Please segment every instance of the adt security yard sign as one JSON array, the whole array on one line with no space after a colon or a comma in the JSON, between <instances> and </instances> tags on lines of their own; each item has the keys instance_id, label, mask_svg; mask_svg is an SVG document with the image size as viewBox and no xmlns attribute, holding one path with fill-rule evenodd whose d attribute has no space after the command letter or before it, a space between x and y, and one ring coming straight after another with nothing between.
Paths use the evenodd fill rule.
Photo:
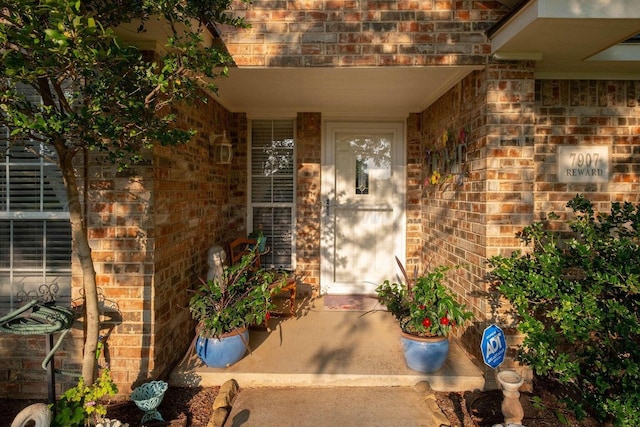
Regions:
<instances>
[{"instance_id":1,"label":"adt security yard sign","mask_svg":"<svg viewBox=\"0 0 640 427\"><path fill-rule=\"evenodd\" d=\"M506 351L506 341L504 332L495 324L488 327L484 330L481 342L481 350L485 364L492 368L496 368L504 362Z\"/></svg>"}]
</instances>

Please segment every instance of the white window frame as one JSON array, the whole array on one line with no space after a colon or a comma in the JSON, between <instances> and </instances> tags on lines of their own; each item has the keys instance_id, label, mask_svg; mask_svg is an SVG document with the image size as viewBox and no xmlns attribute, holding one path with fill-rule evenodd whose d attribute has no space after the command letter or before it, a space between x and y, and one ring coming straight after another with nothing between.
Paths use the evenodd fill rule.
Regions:
<instances>
[{"instance_id":1,"label":"white window frame","mask_svg":"<svg viewBox=\"0 0 640 427\"><path fill-rule=\"evenodd\" d=\"M56 247L47 241L47 226L49 221L70 221L70 216L66 202L66 193L64 193L64 184L60 176L59 189L63 190L62 197L65 204L63 210L51 211L45 211L44 186L45 167L56 167L47 162L40 156L31 160L12 162L7 157L3 157L0 162L7 180L5 188L1 189L5 194L5 206L0 211L0 221L8 224L9 241L7 246L9 254L8 265L3 267L0 263L0 308L11 310L24 303L25 297L30 298L37 297L43 299L45 291L55 291L54 297L58 301L68 303L71 298L71 226L69 222L69 244L68 267L51 269L47 264L48 256ZM33 166L39 168L39 187L34 193L34 202L37 196L39 206L38 210L12 210L10 196L12 166ZM16 222L36 221L42 223L41 246L41 252L37 267L22 267L16 259L14 240L14 232ZM8 131L5 127L0 129L3 134L2 140L6 141L8 137ZM6 151L6 144L2 144L2 149ZM31 283L38 279L38 284ZM42 288L45 284L49 289ZM20 279L25 277L26 281Z\"/></svg>"},{"instance_id":2,"label":"white window frame","mask_svg":"<svg viewBox=\"0 0 640 427\"><path fill-rule=\"evenodd\" d=\"M290 229L292 238L291 241L291 266L281 266L268 264L262 266L268 268L283 268L287 270L295 270L296 266L296 220L297 198L297 146L296 142L297 138L297 126L295 118L287 117L282 117L274 118L266 117L250 119L248 125L247 171L248 180L247 187L247 228L249 233L259 231L254 229L253 225L254 219L253 214L254 208L264 207L273 208L291 208L291 218ZM292 202L268 202L270 203L260 202L254 203L252 200L252 189L253 181L252 168L253 138L252 133L254 121L270 121L274 122L283 120L291 121L292 125L292 133L294 142L292 152L293 159L292 176L293 195ZM269 246L269 240L266 245Z\"/></svg>"}]
</instances>

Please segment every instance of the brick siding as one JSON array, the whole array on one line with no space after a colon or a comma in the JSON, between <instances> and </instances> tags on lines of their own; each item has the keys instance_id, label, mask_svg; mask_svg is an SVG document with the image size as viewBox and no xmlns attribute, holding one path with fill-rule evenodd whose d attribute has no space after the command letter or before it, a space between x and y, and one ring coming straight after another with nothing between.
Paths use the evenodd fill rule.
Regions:
<instances>
[{"instance_id":1,"label":"brick siding","mask_svg":"<svg viewBox=\"0 0 640 427\"><path fill-rule=\"evenodd\" d=\"M640 202L640 81L534 80L533 63L491 61L484 31L507 11L498 1L446 0L256 0L250 5L235 3L234 14L245 17L252 27L243 31L223 28L222 37L238 65L264 67L482 65L486 68L471 73L424 111L412 114L407 119L406 259L409 272L441 264L460 265L449 284L474 311L478 321L462 335L465 346L478 357L480 333L493 317L485 280L489 256L522 248L515 235L522 227L552 211L566 214L565 203L577 193L584 193L603 211L614 201ZM88 158L86 202L89 234L99 283L106 299L117 303L123 321L114 328L102 359L109 361L122 395L127 395L137 383L162 376L185 354L193 336L193 324L186 305L197 274L205 275L207 248L246 234L248 121L245 113L229 113L212 99L205 104L175 107L182 124L199 130L190 143L179 147L156 147L141 164L122 173L97 154ZM317 293L320 285L320 234L322 207L320 191L322 120L320 112L298 112L296 124L297 187L296 204L296 270ZM44 357L44 337L0 337L0 396L44 397L46 377L39 365ZM604 145L611 149L611 176L607 184L568 184L557 182L557 148L567 144ZM439 184L430 184L431 164L427 159L443 145L443 137L468 142L463 173ZM83 329L80 323L56 355L56 367L79 371ZM218 165L212 161L208 135L226 130L235 150L232 165ZM73 258L73 299L79 299L83 276ZM57 393L75 384L75 379L58 378ZM516 335L508 336L512 344L520 338Z\"/></svg>"},{"instance_id":2,"label":"brick siding","mask_svg":"<svg viewBox=\"0 0 640 427\"><path fill-rule=\"evenodd\" d=\"M320 286L320 233L322 201L320 192L321 188L320 174L321 168L321 115L317 113L299 113L297 117L296 144L297 168L296 223L296 273L301 282L310 286L314 294L318 294Z\"/></svg>"},{"instance_id":3,"label":"brick siding","mask_svg":"<svg viewBox=\"0 0 640 427\"><path fill-rule=\"evenodd\" d=\"M226 27L222 28L222 38L238 66L277 67L326 67L458 65L484 64L491 49L483 32L506 13L506 8L496 1L446 0L342 0L320 1L255 0L249 4L233 2L233 15L245 18L252 28L239 30Z\"/></svg>"},{"instance_id":4,"label":"brick siding","mask_svg":"<svg viewBox=\"0 0 640 427\"><path fill-rule=\"evenodd\" d=\"M640 81L615 81L597 80L574 81L544 80L536 82L535 170L534 213L536 218L541 218L547 213L553 211L564 217L569 210L565 207L566 202L579 193L585 193L594 203L596 210L609 211L612 201L640 203ZM557 147L564 144L602 145L610 147L611 176L608 183L594 184L560 183L557 176Z\"/></svg>"},{"instance_id":5,"label":"brick siding","mask_svg":"<svg viewBox=\"0 0 640 427\"><path fill-rule=\"evenodd\" d=\"M509 255L514 249L524 249L514 234L533 221L545 217L552 211L566 216L566 202L578 193L584 193L601 210L608 210L612 201L639 202L640 193L640 81L534 81L531 65L526 63L489 64L486 70L474 72L418 116L409 118L409 172L416 154L413 129L418 122L422 159L425 151L434 147L445 130L470 129L472 143L467 153L468 174L460 186L448 182L432 186L428 181L428 165L421 161L422 198L421 263L424 268L442 263L462 266L451 280L451 286L474 311L478 322L464 333L463 343L480 361L479 342L482 331L496 314L492 312L485 278L487 271L486 259L497 254ZM563 144L604 145L611 147L611 177L607 184L568 184L557 182L557 147ZM416 191L411 184L419 179L411 171L408 186L408 222L414 209ZM514 331L508 331L510 346L520 339ZM408 244L408 259L414 259L414 245ZM518 367L511 357L503 367ZM488 384L491 388L492 373L487 369ZM528 379L532 372L520 368ZM408 243L413 241L408 224Z\"/></svg>"},{"instance_id":6,"label":"brick siding","mask_svg":"<svg viewBox=\"0 0 640 427\"><path fill-rule=\"evenodd\" d=\"M208 102L176 107L180 126L195 128L198 132L189 144L173 147L155 147L149 161L120 174L113 165L99 163L92 165L89 183L89 230L99 283L107 297L119 305L123 321L113 332L108 341L113 378L121 387L121 393L129 393L131 387L147 380L163 377L187 349L193 336L193 323L188 309L189 289L194 289L197 275L206 276L206 257L208 248L215 244L225 245L234 233L234 228L244 227L244 217L239 221L233 209L237 200L230 191L232 177L236 176L235 169L244 159L236 159L233 165L218 165L213 161L209 135L226 131L234 147L238 148L239 130L233 127L237 120L210 98Z\"/></svg>"}]
</instances>

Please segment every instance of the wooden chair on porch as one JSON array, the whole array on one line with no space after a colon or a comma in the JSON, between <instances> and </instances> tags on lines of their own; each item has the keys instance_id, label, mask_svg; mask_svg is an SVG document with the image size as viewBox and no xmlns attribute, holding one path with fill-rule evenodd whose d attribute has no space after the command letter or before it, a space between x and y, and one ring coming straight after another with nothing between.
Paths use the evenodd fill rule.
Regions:
<instances>
[{"instance_id":1,"label":"wooden chair on porch","mask_svg":"<svg viewBox=\"0 0 640 427\"><path fill-rule=\"evenodd\" d=\"M257 241L253 239L245 238L238 238L229 243L229 259L230 265L234 265L241 260L243 256L247 255L257 246ZM254 268L261 268L260 261L260 257L258 253L254 260Z\"/></svg>"},{"instance_id":2,"label":"wooden chair on porch","mask_svg":"<svg viewBox=\"0 0 640 427\"><path fill-rule=\"evenodd\" d=\"M282 316L291 317L296 317L296 307L297 285L296 278L288 275L277 274L275 280L271 287L276 288L280 282L280 292L289 292L289 313L270 313L276 317ZM230 265L237 263L246 255L256 248L257 242L255 239L244 238L242 237L236 239L229 243L229 257ZM254 261L254 268L261 269L260 254L258 253Z\"/></svg>"}]
</instances>

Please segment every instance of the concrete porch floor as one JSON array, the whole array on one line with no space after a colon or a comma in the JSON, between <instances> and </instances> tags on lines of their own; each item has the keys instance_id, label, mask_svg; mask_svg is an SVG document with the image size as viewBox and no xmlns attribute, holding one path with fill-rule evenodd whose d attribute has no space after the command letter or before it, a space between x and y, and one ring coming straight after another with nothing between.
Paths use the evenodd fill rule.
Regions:
<instances>
[{"instance_id":1,"label":"concrete porch floor","mask_svg":"<svg viewBox=\"0 0 640 427\"><path fill-rule=\"evenodd\" d=\"M397 323L390 313L384 311L364 312L323 310L323 298L298 300L297 318L273 318L268 322L272 332L260 330L250 330L250 352L236 364L224 369L206 367L194 352L170 373L169 384L177 386L218 386L230 379L235 379L242 388L275 387L390 387L406 386L412 387L421 381L428 381L435 391L461 391L483 389L486 382L481 371L456 339L451 339L449 356L443 368L432 374L421 374L406 367L401 347Z\"/></svg>"}]
</instances>

